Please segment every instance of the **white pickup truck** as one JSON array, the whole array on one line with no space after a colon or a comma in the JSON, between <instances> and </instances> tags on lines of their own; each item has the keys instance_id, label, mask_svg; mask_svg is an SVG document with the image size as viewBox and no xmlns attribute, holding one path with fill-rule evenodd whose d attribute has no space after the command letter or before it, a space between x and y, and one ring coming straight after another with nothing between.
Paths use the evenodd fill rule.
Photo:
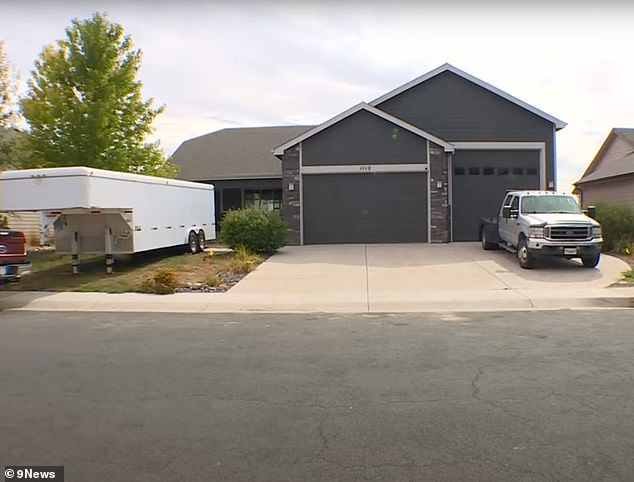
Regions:
<instances>
[{"instance_id":1,"label":"white pickup truck","mask_svg":"<svg viewBox=\"0 0 634 482\"><path fill-rule=\"evenodd\" d=\"M575 198L570 195L544 191L513 191L508 193L504 199L497 218L480 220L480 239L485 250L501 247L517 254L519 265L526 269L534 267L536 257L543 256L556 256L570 259L579 257L585 267L592 268L598 264L603 240L600 224L582 212Z\"/></svg>"}]
</instances>

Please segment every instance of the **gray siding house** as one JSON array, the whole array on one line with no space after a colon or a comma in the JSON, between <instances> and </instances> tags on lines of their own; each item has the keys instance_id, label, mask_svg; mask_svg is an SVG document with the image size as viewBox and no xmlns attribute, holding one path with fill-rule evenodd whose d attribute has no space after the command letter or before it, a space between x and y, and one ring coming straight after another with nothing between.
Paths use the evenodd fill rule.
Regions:
<instances>
[{"instance_id":1,"label":"gray siding house","mask_svg":"<svg viewBox=\"0 0 634 482\"><path fill-rule=\"evenodd\" d=\"M280 209L289 227L288 244L426 242L474 241L479 239L478 220L494 215L508 189L554 189L556 182L555 157L555 135L566 123L450 65L446 64L368 103L360 103L318 126L275 127L227 129L184 142L173 155L182 179L215 183L218 220L227 209L252 205Z\"/></svg>"},{"instance_id":2,"label":"gray siding house","mask_svg":"<svg viewBox=\"0 0 634 482\"><path fill-rule=\"evenodd\" d=\"M634 209L634 129L620 128L614 128L610 133L582 176L580 180L575 183L575 193L580 195L583 205L587 206L602 202L609 202L627 204Z\"/></svg>"},{"instance_id":3,"label":"gray siding house","mask_svg":"<svg viewBox=\"0 0 634 482\"><path fill-rule=\"evenodd\" d=\"M273 153L282 160L283 190L283 212L289 226L289 243L296 244L385 242L441 242L478 240L478 219L495 215L507 189L554 189L556 183L555 160L555 133L567 124L552 116L450 65L446 64L368 103L362 103L277 147Z\"/></svg>"}]
</instances>

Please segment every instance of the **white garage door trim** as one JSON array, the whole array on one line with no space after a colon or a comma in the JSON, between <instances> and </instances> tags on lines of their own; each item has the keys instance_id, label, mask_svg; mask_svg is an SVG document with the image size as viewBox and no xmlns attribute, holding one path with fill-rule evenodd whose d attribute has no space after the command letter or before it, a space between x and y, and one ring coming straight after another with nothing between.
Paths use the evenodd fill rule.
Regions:
<instances>
[{"instance_id":1,"label":"white garage door trim","mask_svg":"<svg viewBox=\"0 0 634 482\"><path fill-rule=\"evenodd\" d=\"M311 174L352 174L357 173L361 174L374 173L399 173L422 172L427 172L428 168L427 164L365 164L361 165L332 165L304 166L302 169L302 174L310 175Z\"/></svg>"}]
</instances>

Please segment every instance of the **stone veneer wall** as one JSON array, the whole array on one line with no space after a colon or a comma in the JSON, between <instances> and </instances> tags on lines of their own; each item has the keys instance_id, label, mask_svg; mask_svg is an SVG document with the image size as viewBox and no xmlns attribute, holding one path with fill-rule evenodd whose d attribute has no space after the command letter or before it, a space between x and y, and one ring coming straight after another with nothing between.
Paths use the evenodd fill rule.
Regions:
<instances>
[{"instance_id":1,"label":"stone veneer wall","mask_svg":"<svg viewBox=\"0 0 634 482\"><path fill-rule=\"evenodd\" d=\"M431 224L431 242L438 243L445 243L450 241L450 210L449 206L448 173L447 155L442 147L430 142L430 161L429 165L430 187L431 216L429 220ZM287 245L301 245L301 219L299 159L299 145L285 151L282 158L282 173L283 193L282 214L287 224ZM437 187L440 181L442 187ZM293 190L288 188L292 184Z\"/></svg>"},{"instance_id":2,"label":"stone veneer wall","mask_svg":"<svg viewBox=\"0 0 634 482\"><path fill-rule=\"evenodd\" d=\"M301 194L299 164L300 146L298 145L286 150L282 157L282 191L283 195L282 204L282 215L287 224L287 244L292 245L297 245L301 244L301 207L300 200ZM288 189L292 184L293 190Z\"/></svg>"},{"instance_id":3,"label":"stone veneer wall","mask_svg":"<svg viewBox=\"0 0 634 482\"><path fill-rule=\"evenodd\" d=\"M449 202L448 175L448 157L449 153L445 153L443 148L429 141L429 146L430 156L429 163L431 216L428 222L431 224L431 237L430 241L434 243L445 243L450 241L450 228L451 224Z\"/></svg>"}]
</instances>

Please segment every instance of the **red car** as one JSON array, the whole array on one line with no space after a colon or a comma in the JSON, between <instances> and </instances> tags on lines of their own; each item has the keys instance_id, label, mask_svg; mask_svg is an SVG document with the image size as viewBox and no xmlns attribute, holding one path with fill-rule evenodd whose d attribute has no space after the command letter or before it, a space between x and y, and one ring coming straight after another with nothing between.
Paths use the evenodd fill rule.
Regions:
<instances>
[{"instance_id":1,"label":"red car","mask_svg":"<svg viewBox=\"0 0 634 482\"><path fill-rule=\"evenodd\" d=\"M6 229L0 230L0 280L4 282L9 281L17 280L23 275L31 272L32 266L27 258L26 245L26 239L23 232Z\"/></svg>"}]
</instances>

